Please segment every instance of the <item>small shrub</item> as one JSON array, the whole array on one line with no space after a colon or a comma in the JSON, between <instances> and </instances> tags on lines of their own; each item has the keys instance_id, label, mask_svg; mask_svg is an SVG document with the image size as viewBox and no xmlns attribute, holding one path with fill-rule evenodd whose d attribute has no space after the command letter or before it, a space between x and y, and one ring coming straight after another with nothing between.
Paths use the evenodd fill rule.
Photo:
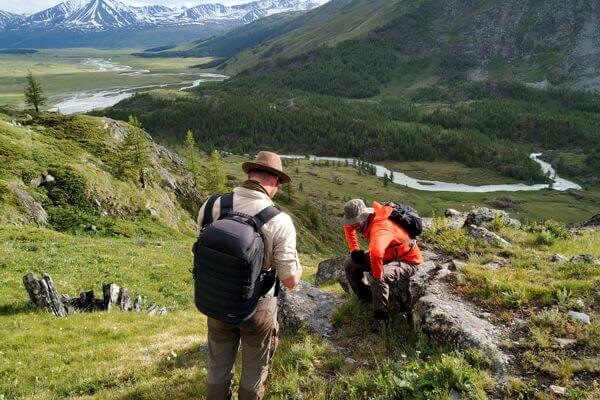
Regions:
<instances>
[{"instance_id":1,"label":"small shrub","mask_svg":"<svg viewBox=\"0 0 600 400\"><path fill-rule=\"evenodd\" d=\"M555 239L550 232L546 231L542 231L542 232L537 233L534 243L537 245L542 245L549 246L553 244L555 240Z\"/></svg>"},{"instance_id":2,"label":"small shrub","mask_svg":"<svg viewBox=\"0 0 600 400\"><path fill-rule=\"evenodd\" d=\"M502 292L504 304L509 307L514 308L519 308L523 305L524 299L524 294L522 290L515 288L511 288Z\"/></svg>"},{"instance_id":3,"label":"small shrub","mask_svg":"<svg viewBox=\"0 0 600 400\"><path fill-rule=\"evenodd\" d=\"M557 299L560 304L566 304L568 301L572 296L572 292L570 289L565 288L557 290L556 295Z\"/></svg>"},{"instance_id":4,"label":"small shrub","mask_svg":"<svg viewBox=\"0 0 600 400\"><path fill-rule=\"evenodd\" d=\"M470 254L474 252L476 241L462 229L455 229L451 227L448 221L444 218L434 216L431 227L423 232L420 238L426 242L434 244L441 248L445 252L449 254L458 255Z\"/></svg>"},{"instance_id":5,"label":"small shrub","mask_svg":"<svg viewBox=\"0 0 600 400\"><path fill-rule=\"evenodd\" d=\"M491 223L488 224L488 228L492 231L496 232L500 232L506 225L500 213L496 213L494 219Z\"/></svg>"},{"instance_id":6,"label":"small shrub","mask_svg":"<svg viewBox=\"0 0 600 400\"><path fill-rule=\"evenodd\" d=\"M539 313L535 314L531 317L531 321L536 325L542 327L546 327L553 328L557 327L561 325L564 319L561 315L559 311L555 309L547 309L549 310L544 310Z\"/></svg>"},{"instance_id":7,"label":"small shrub","mask_svg":"<svg viewBox=\"0 0 600 400\"><path fill-rule=\"evenodd\" d=\"M535 240L535 245L551 245L554 243L554 239L567 239L571 238L571 235L566 227L558 222L552 220L548 220L540 224L536 222L530 225L526 225L523 229L527 232L537 234Z\"/></svg>"},{"instance_id":8,"label":"small shrub","mask_svg":"<svg viewBox=\"0 0 600 400\"><path fill-rule=\"evenodd\" d=\"M47 186L47 196L54 206L59 207L65 207L72 206L82 210L89 210L93 207L87 197L86 190L86 179L70 167L56 167L50 168L48 172L55 178L55 181Z\"/></svg>"},{"instance_id":9,"label":"small shrub","mask_svg":"<svg viewBox=\"0 0 600 400\"><path fill-rule=\"evenodd\" d=\"M506 386L506 390L509 398L519 400L523 400L533 398L538 391L537 386L538 386L536 380L527 382L519 378L512 378L507 382Z\"/></svg>"}]
</instances>

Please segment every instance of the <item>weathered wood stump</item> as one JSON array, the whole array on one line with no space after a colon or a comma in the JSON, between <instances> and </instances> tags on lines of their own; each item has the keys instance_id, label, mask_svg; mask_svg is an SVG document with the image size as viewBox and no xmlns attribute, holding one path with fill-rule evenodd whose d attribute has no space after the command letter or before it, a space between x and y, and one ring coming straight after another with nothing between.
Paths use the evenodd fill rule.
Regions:
<instances>
[{"instance_id":1,"label":"weathered wood stump","mask_svg":"<svg viewBox=\"0 0 600 400\"><path fill-rule=\"evenodd\" d=\"M57 316L62 317L72 314L78 311L88 312L104 310L109 311L117 307L120 311L127 312L132 311L141 312L143 300L141 295L137 295L133 302L129 294L128 288L119 286L113 283L103 285L102 289L102 298L96 298L93 290L81 292L77 298L71 298L65 294L59 294L51 278L46 274L42 272L42 279L37 280L33 273L28 273L23 278L23 282L32 304L38 307L43 307ZM151 302L145 311L149 315L163 315L168 312L167 308Z\"/></svg>"},{"instance_id":2,"label":"weathered wood stump","mask_svg":"<svg viewBox=\"0 0 600 400\"><path fill-rule=\"evenodd\" d=\"M134 301L133 307L133 311L137 312L141 311L142 305L142 299L141 295L137 295Z\"/></svg>"},{"instance_id":3,"label":"weathered wood stump","mask_svg":"<svg viewBox=\"0 0 600 400\"><path fill-rule=\"evenodd\" d=\"M119 292L119 296L118 303L121 311L131 311L132 309L132 303L128 293L128 289L124 287L122 287Z\"/></svg>"},{"instance_id":4,"label":"weathered wood stump","mask_svg":"<svg viewBox=\"0 0 600 400\"><path fill-rule=\"evenodd\" d=\"M25 287L33 304L40 307L43 307L50 311L55 315L60 317L64 317L68 314L64 304L61 299L50 276L42 272L42 279L38 280L35 277L34 273L29 273L23 277L23 282Z\"/></svg>"},{"instance_id":5,"label":"weathered wood stump","mask_svg":"<svg viewBox=\"0 0 600 400\"><path fill-rule=\"evenodd\" d=\"M111 311L118 303L120 289L118 285L114 284L104 284L103 287L104 309L107 311Z\"/></svg>"}]
</instances>

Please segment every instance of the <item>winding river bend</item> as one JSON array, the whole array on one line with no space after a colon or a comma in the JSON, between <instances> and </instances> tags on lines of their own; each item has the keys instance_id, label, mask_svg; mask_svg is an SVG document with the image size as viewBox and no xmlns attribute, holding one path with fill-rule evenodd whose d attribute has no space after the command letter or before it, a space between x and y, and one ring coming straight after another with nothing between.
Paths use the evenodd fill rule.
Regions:
<instances>
[{"instance_id":1,"label":"winding river bend","mask_svg":"<svg viewBox=\"0 0 600 400\"><path fill-rule=\"evenodd\" d=\"M556 172L550 164L540 159L542 153L531 153L530 158L540 165L542 171L554 182L551 184L541 184L527 185L522 183L516 184L496 184L490 185L474 186L458 183L435 181L413 178L400 171L393 171L381 165L375 164L370 164L375 167L377 176L382 177L393 173L393 182L410 188L425 191L468 192L480 193L491 192L535 191L550 188L561 191L572 189L582 189L579 185L575 183L559 177ZM340 161L344 162L346 161L350 164L354 163L355 159L349 158L327 157L309 156L310 160ZM285 155L284 158L305 158L305 156L297 155Z\"/></svg>"},{"instance_id":2,"label":"winding river bend","mask_svg":"<svg viewBox=\"0 0 600 400\"><path fill-rule=\"evenodd\" d=\"M149 70L135 69L129 66L116 63L109 59L89 58L81 62L86 66L94 68L100 71L111 71L130 76L178 76L182 79L173 83L126 87L73 93L62 95L51 111L59 111L64 114L82 113L111 106L122 100L132 96L137 92L163 87L173 87L184 90L196 87L203 82L218 81L224 80L228 76L217 74L189 72L173 73L153 73ZM412 178L400 171L393 171L381 165L373 164L378 177L393 174L393 182L400 185L423 191L472 192L482 193L487 192L495 192L534 191L549 188L561 191L572 189L582 189L579 185L558 176L550 164L540 159L541 153L531 153L530 158L539 164L543 172L552 180L553 184L541 184L527 185L522 183L516 184L499 184L476 186L458 183L436 181ZM351 158L326 157L308 156L312 160L345 161L351 164L356 160ZM285 155L286 158L305 158L305 156L297 155Z\"/></svg>"},{"instance_id":3,"label":"winding river bend","mask_svg":"<svg viewBox=\"0 0 600 400\"><path fill-rule=\"evenodd\" d=\"M131 86L100 90L94 90L70 93L57 96L58 100L54 106L49 111L59 111L64 114L86 113L93 110L112 106L125 99L132 96L137 92L143 92L151 89L168 87L175 88L182 90L194 88L204 82L217 81L221 81L227 78L227 76L218 74L193 72L170 73L166 72L162 73L154 73L149 70L137 69L133 69L132 67L114 62L109 59L89 58L81 63L87 67L95 68L99 71L110 71L117 72L122 75L131 76L147 76L158 77L162 76L177 77L181 77L178 82L163 84L158 84L139 86Z\"/></svg>"}]
</instances>

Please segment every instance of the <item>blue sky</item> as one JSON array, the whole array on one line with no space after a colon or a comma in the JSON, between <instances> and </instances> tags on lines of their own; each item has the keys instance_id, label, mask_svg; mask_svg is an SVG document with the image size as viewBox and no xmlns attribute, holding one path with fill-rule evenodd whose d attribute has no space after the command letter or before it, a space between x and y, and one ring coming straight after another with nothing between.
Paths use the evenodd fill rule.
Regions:
<instances>
[{"instance_id":1,"label":"blue sky","mask_svg":"<svg viewBox=\"0 0 600 400\"><path fill-rule=\"evenodd\" d=\"M37 12L63 2L67 0L0 0L0 10L8 11L16 13L32 13ZM240 4L249 2L253 0L117 0L125 3L135 5L144 5L161 4L171 6L192 6L204 3L220 3L228 5Z\"/></svg>"}]
</instances>

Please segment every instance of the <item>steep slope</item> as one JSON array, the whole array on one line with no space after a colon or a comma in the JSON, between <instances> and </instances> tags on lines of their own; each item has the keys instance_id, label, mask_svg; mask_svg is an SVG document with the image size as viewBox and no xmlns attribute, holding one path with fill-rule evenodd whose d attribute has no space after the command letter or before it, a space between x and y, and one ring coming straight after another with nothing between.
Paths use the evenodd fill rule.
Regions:
<instances>
[{"instance_id":1,"label":"steep slope","mask_svg":"<svg viewBox=\"0 0 600 400\"><path fill-rule=\"evenodd\" d=\"M596 29L600 3L594 0L576 1L522 1L452 0L444 2L429 0L415 2L402 0L387 8L384 0L363 3L359 1L346 2L334 1L301 17L307 28L298 28L238 55L227 64L228 72L238 72L264 60L290 59L276 63L279 69L297 69L309 63L321 62L328 57L354 58L351 63L344 62L349 70L361 62L371 66L380 64L383 50L391 62L369 73L384 84L402 79L406 72L398 67L407 58L416 64L414 68L427 72L424 79L485 80L514 79L543 86L557 85L594 90L600 88L600 79L595 69L600 59L600 31ZM347 27L373 26L373 15L364 11L364 7L384 10L384 18L378 17L375 22L387 21L386 25L379 25L375 30L359 29L358 34L349 33ZM297 57L320 47L320 43L335 44L354 36L355 41L337 50L325 51L306 57ZM314 28L309 21L319 21L319 28Z\"/></svg>"},{"instance_id":2,"label":"steep slope","mask_svg":"<svg viewBox=\"0 0 600 400\"><path fill-rule=\"evenodd\" d=\"M237 54L224 66L229 73L236 73L265 59L296 54L328 44L331 44L360 35L384 24L393 15L392 10L397 6L397 2L392 0L333 0L316 9L286 19L285 23L274 18L267 18L260 23L243 26L228 34L214 37L185 49L184 55L205 54L219 56L229 56L231 52L223 50L232 45L233 37L246 38L242 41L243 47L236 43Z\"/></svg>"},{"instance_id":3,"label":"steep slope","mask_svg":"<svg viewBox=\"0 0 600 400\"><path fill-rule=\"evenodd\" d=\"M0 162L5 166L0 173L0 225L23 225L34 224L72 233L94 232L100 235L117 235L132 236L140 230L193 232L195 215L202 196L193 187L181 160L177 155L154 143L150 137L144 134L140 147L148 160L145 173L151 177L145 188L140 187L135 171L126 165L128 161L125 141L135 128L123 122L84 116L69 117L52 114L41 114L31 117L10 116L0 112Z\"/></svg>"},{"instance_id":4,"label":"steep slope","mask_svg":"<svg viewBox=\"0 0 600 400\"><path fill-rule=\"evenodd\" d=\"M143 57L168 57L179 56L186 57L209 56L223 58L228 58L248 48L292 29L294 28L292 23L298 16L303 14L302 10L297 12L283 13L273 15L259 19L247 25L233 29L223 34L215 36L205 39L183 44L175 48L165 49L150 49L135 55Z\"/></svg>"}]
</instances>

